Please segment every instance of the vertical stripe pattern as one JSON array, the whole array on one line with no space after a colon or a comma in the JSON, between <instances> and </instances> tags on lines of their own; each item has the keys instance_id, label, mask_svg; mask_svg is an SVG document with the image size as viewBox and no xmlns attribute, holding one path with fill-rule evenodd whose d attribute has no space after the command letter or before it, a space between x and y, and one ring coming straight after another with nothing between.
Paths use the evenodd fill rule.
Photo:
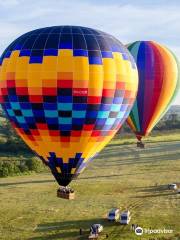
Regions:
<instances>
[{"instance_id":1,"label":"vertical stripe pattern","mask_svg":"<svg viewBox=\"0 0 180 240\"><path fill-rule=\"evenodd\" d=\"M165 47L153 41L138 41L128 45L129 50L133 56L137 65L139 77L139 84L137 98L127 120L127 122L136 135L139 140L144 136L148 135L151 131L155 125L164 115L167 111L170 105L175 98L179 90L180 79L179 78L179 64L177 59L174 54Z\"/></svg>"}]
</instances>

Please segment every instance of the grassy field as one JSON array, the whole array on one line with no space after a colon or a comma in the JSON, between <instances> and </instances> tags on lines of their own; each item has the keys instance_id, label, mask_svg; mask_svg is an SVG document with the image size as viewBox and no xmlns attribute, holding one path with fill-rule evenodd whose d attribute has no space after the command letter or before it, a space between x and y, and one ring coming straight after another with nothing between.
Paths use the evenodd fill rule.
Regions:
<instances>
[{"instance_id":1,"label":"grassy field","mask_svg":"<svg viewBox=\"0 0 180 240\"><path fill-rule=\"evenodd\" d=\"M135 144L129 144L132 140L128 138L124 140L114 139L91 164L87 170L75 181L70 185L76 190L76 198L73 202L57 198L56 193L57 185L50 174L36 174L24 176L4 178L0 179L0 239L5 240L47 240L51 239L58 240L80 240L87 239L89 227L93 223L102 223L104 227L104 232L99 239L105 239L105 232L109 235L109 240L159 239L180 240L180 195L166 189L167 184L173 182L180 182L180 147L179 134L169 136L160 136L156 138L151 137L144 150L137 149ZM136 236L129 226L122 226L117 223L109 223L106 219L107 211L113 207L118 207L122 210L129 209L132 213L132 222L146 228L159 229L172 229L174 234L163 234ZM83 236L79 237L79 228L83 228Z\"/></svg>"}]
</instances>

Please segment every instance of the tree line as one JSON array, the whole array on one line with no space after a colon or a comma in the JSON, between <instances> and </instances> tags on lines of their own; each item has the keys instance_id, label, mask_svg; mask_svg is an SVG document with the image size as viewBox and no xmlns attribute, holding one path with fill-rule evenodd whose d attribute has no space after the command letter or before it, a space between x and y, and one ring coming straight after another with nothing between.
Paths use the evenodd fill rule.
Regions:
<instances>
[{"instance_id":1,"label":"tree line","mask_svg":"<svg viewBox=\"0 0 180 240\"><path fill-rule=\"evenodd\" d=\"M46 169L43 165L40 160L37 159L31 151L21 139L15 132L8 120L4 116L0 110L0 166L0 177L3 177L29 173L33 171L38 172L43 171ZM178 114L172 114L164 118L155 126L154 131L159 131L176 130L180 129L180 119ZM124 124L119 132L121 133L121 137L126 134L132 132L128 125ZM9 153L13 156L26 155L26 157L22 160L12 161L11 156L7 157ZM2 153L6 157L1 158ZM132 136L133 138L133 133Z\"/></svg>"}]
</instances>

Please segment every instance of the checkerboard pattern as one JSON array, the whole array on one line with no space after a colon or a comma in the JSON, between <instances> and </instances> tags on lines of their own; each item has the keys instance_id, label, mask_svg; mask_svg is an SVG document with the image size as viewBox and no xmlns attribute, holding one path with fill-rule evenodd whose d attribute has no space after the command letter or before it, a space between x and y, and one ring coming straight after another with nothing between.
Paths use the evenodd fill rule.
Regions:
<instances>
[{"instance_id":1,"label":"checkerboard pattern","mask_svg":"<svg viewBox=\"0 0 180 240\"><path fill-rule=\"evenodd\" d=\"M109 142L128 116L134 102L137 91L138 79L136 66L132 57L127 50L117 39L103 32L84 27L70 26L56 26L39 29L29 32L23 35L13 42L5 51L0 59L0 102L12 124L18 133L32 150L40 157L45 164L49 166L58 183L65 186L76 176L83 171L86 166L101 149Z\"/></svg>"}]
</instances>

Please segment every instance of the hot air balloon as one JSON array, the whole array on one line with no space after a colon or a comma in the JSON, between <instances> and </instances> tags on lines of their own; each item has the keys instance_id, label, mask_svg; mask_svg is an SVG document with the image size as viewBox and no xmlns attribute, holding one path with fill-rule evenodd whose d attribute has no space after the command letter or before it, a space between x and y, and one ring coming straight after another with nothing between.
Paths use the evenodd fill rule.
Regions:
<instances>
[{"instance_id":1,"label":"hot air balloon","mask_svg":"<svg viewBox=\"0 0 180 240\"><path fill-rule=\"evenodd\" d=\"M10 44L1 57L0 62L0 102L12 124L15 129L25 142L51 170L59 185L66 186L85 169L87 165L93 158L112 138L127 118L132 107L136 96L137 91L138 79L136 65L133 58L125 47L116 39L110 35L100 31L84 27L72 26L56 26L39 29L26 33Z\"/></svg>"},{"instance_id":2,"label":"hot air balloon","mask_svg":"<svg viewBox=\"0 0 180 240\"><path fill-rule=\"evenodd\" d=\"M165 47L153 41L137 41L128 45L128 49L133 56L137 65L139 77L139 82L137 98L127 120L127 122L131 128L134 132L138 140L137 146L144 147L141 141L141 139L149 134L153 128L164 115L167 111L170 105L176 96L180 86L179 71L179 64L177 59L173 53Z\"/></svg>"}]
</instances>

